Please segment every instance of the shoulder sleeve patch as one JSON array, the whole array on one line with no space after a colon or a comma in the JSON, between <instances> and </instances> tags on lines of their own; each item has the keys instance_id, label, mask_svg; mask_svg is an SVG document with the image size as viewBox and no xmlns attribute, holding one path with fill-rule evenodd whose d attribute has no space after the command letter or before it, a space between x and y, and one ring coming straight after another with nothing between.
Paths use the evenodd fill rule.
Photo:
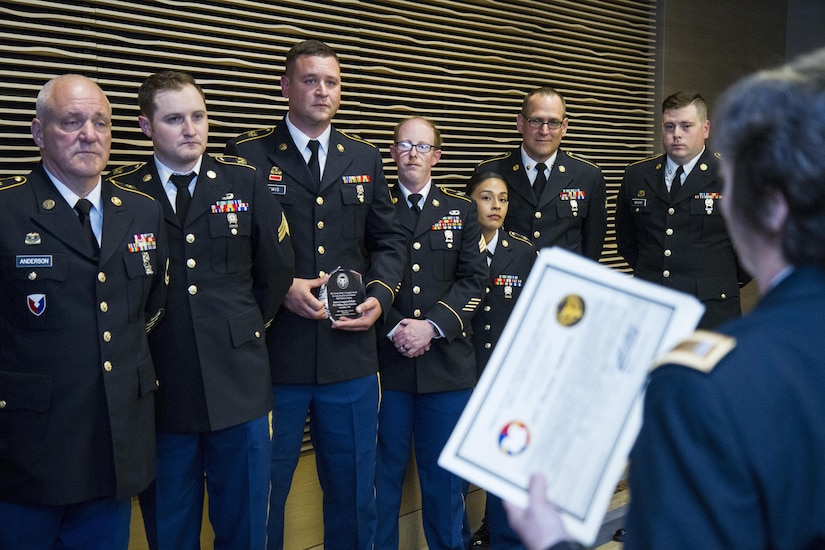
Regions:
<instances>
[{"instance_id":1,"label":"shoulder sleeve patch","mask_svg":"<svg viewBox=\"0 0 825 550\"><path fill-rule=\"evenodd\" d=\"M245 158L235 156L227 155L217 155L214 157L217 162L227 165L243 166L251 169L256 170L254 166L250 165Z\"/></svg>"},{"instance_id":2,"label":"shoulder sleeve patch","mask_svg":"<svg viewBox=\"0 0 825 550\"><path fill-rule=\"evenodd\" d=\"M4 190L8 189L25 184L26 184L28 180L27 177L20 175L16 176L8 177L0 179L0 190Z\"/></svg>"},{"instance_id":3,"label":"shoulder sleeve patch","mask_svg":"<svg viewBox=\"0 0 825 550\"><path fill-rule=\"evenodd\" d=\"M449 196L463 200L467 202L472 202L472 199L468 198L464 192L447 187L438 186L440 190Z\"/></svg>"},{"instance_id":4,"label":"shoulder sleeve patch","mask_svg":"<svg viewBox=\"0 0 825 550\"><path fill-rule=\"evenodd\" d=\"M508 234L514 239L524 242L532 247L534 246L532 242L525 236L520 234L513 231L508 231Z\"/></svg>"},{"instance_id":5,"label":"shoulder sleeve patch","mask_svg":"<svg viewBox=\"0 0 825 550\"><path fill-rule=\"evenodd\" d=\"M357 136L349 134L341 130L336 129L341 135L349 139L362 143L371 147L375 148L377 147L373 144Z\"/></svg>"},{"instance_id":6,"label":"shoulder sleeve patch","mask_svg":"<svg viewBox=\"0 0 825 550\"><path fill-rule=\"evenodd\" d=\"M263 138L270 135L275 131L275 126L266 128L254 130L249 131L237 137L235 143L239 144L254 140Z\"/></svg>"},{"instance_id":7,"label":"shoulder sleeve patch","mask_svg":"<svg viewBox=\"0 0 825 550\"><path fill-rule=\"evenodd\" d=\"M702 330L697 330L689 337L681 342L656 361L651 371L663 365L670 364L680 365L707 373L713 370L720 360L736 347L736 339L723 334Z\"/></svg>"},{"instance_id":8,"label":"shoulder sleeve patch","mask_svg":"<svg viewBox=\"0 0 825 550\"><path fill-rule=\"evenodd\" d=\"M511 156L512 152L508 152L501 155L484 160L479 163L479 167L487 163L499 160L507 159Z\"/></svg>"}]
</instances>

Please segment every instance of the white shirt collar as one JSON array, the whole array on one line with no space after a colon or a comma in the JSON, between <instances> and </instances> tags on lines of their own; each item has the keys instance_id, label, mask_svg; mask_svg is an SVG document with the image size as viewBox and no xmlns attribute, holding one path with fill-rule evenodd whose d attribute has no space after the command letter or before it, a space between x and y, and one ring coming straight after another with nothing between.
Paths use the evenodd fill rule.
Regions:
<instances>
[{"instance_id":1,"label":"white shirt collar","mask_svg":"<svg viewBox=\"0 0 825 550\"><path fill-rule=\"evenodd\" d=\"M288 113L285 118L287 127L291 137L297 148L304 158L305 162L308 162L311 154L308 149L308 142L312 139L301 131L291 122ZM315 138L320 144L319 151L319 162L322 172L325 165L325 160L329 150L332 127L329 124L322 134Z\"/></svg>"},{"instance_id":2,"label":"white shirt collar","mask_svg":"<svg viewBox=\"0 0 825 550\"><path fill-rule=\"evenodd\" d=\"M525 168L528 172L533 172L538 162L527 154L522 144L521 151L521 155L522 163ZM545 163L550 172L556 161L558 154L558 148Z\"/></svg>"},{"instance_id":3,"label":"white shirt collar","mask_svg":"<svg viewBox=\"0 0 825 550\"><path fill-rule=\"evenodd\" d=\"M432 180L430 179L427 183L419 192L422 196L419 202L419 206L423 209L423 205L426 204L426 199L432 186ZM409 206L409 196L411 193L404 185L404 184L399 181L399 186L402 193Z\"/></svg>"},{"instance_id":4,"label":"white shirt collar","mask_svg":"<svg viewBox=\"0 0 825 550\"><path fill-rule=\"evenodd\" d=\"M98 182L86 197L79 197L74 192L47 170L44 165L44 169L60 194L72 209L80 198L85 198L91 202L95 211L102 217L102 193L101 178L98 178Z\"/></svg>"}]
</instances>

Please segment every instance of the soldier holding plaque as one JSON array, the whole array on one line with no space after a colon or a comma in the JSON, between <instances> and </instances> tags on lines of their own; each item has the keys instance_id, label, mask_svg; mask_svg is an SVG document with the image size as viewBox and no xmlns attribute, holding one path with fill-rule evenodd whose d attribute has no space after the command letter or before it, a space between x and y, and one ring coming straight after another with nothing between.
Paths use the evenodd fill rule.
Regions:
<instances>
[{"instance_id":1,"label":"soldier holding plaque","mask_svg":"<svg viewBox=\"0 0 825 550\"><path fill-rule=\"evenodd\" d=\"M330 123L341 102L341 72L337 55L329 46L314 39L296 44L288 53L280 90L289 103L289 112L277 126L247 133L233 139L227 146L228 153L241 155L258 168L257 174L283 206L289 223L296 260L296 274L281 311L267 332L273 381L273 451L268 548L282 548L284 536L284 508L301 450L307 411L311 413L310 428L324 501L324 546L328 549L372 549L375 523L374 472L379 389L377 376L378 364L373 324L387 313L397 290L404 264L404 236L394 214L378 148L338 130ZM354 304L348 290L339 287L341 273L356 279L362 276L366 298L355 306L355 317L341 312ZM318 300L322 284L330 300Z\"/></svg>"},{"instance_id":2,"label":"soldier holding plaque","mask_svg":"<svg viewBox=\"0 0 825 550\"><path fill-rule=\"evenodd\" d=\"M379 421L376 497L378 502L378 524L375 548L398 548L398 516L406 468L413 441L421 485L424 531L429 548L463 549L462 526L464 511L461 479L437 465L437 458L469 398L476 379L476 367L471 334L471 320L483 298L489 275L485 256L486 247L477 218L476 206L470 199L433 185L430 172L441 156L441 137L436 127L426 119L414 117L401 122L396 128L390 152L398 167L399 184L392 190L396 213L406 235L408 264L398 296L386 319L379 327L379 356L382 385L382 399Z\"/></svg>"}]
</instances>

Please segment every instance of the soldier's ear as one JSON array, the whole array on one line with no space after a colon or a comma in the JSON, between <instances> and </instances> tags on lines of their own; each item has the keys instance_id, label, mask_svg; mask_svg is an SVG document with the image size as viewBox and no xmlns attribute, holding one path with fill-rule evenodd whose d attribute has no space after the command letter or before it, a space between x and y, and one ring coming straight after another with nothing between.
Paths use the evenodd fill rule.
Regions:
<instances>
[{"instance_id":1,"label":"soldier's ear","mask_svg":"<svg viewBox=\"0 0 825 550\"><path fill-rule=\"evenodd\" d=\"M139 115L138 119L139 125L142 131L147 137L151 138L152 134L151 121L144 115Z\"/></svg>"},{"instance_id":2,"label":"soldier's ear","mask_svg":"<svg viewBox=\"0 0 825 550\"><path fill-rule=\"evenodd\" d=\"M31 125L31 131L34 141L39 148L43 148L43 124L41 120L37 118L33 118Z\"/></svg>"}]
</instances>

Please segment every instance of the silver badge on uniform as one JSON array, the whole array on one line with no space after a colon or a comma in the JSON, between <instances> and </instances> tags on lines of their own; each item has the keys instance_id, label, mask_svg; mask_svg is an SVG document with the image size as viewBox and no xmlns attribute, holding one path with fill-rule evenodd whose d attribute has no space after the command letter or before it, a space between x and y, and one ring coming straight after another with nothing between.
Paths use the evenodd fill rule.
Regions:
<instances>
[{"instance_id":1,"label":"silver badge on uniform","mask_svg":"<svg viewBox=\"0 0 825 550\"><path fill-rule=\"evenodd\" d=\"M39 233L35 232L31 232L26 234L24 242L27 245L37 245L41 244L41 237Z\"/></svg>"},{"instance_id":2,"label":"silver badge on uniform","mask_svg":"<svg viewBox=\"0 0 825 550\"><path fill-rule=\"evenodd\" d=\"M447 247L451 247L453 242L453 231L448 229L444 231L445 243L449 246Z\"/></svg>"},{"instance_id":3,"label":"silver badge on uniform","mask_svg":"<svg viewBox=\"0 0 825 550\"><path fill-rule=\"evenodd\" d=\"M357 197L360 203L364 203L365 199L364 185L358 184L356 187Z\"/></svg>"},{"instance_id":4,"label":"silver badge on uniform","mask_svg":"<svg viewBox=\"0 0 825 550\"><path fill-rule=\"evenodd\" d=\"M513 287L509 285L508 285L504 287L504 297L507 299L511 299L513 295Z\"/></svg>"},{"instance_id":5,"label":"silver badge on uniform","mask_svg":"<svg viewBox=\"0 0 825 550\"><path fill-rule=\"evenodd\" d=\"M152 267L150 255L148 251L142 251L142 261L146 276L150 276L154 274L153 265Z\"/></svg>"},{"instance_id":6,"label":"silver badge on uniform","mask_svg":"<svg viewBox=\"0 0 825 550\"><path fill-rule=\"evenodd\" d=\"M229 228L232 235L237 235L238 231L238 215L232 211L231 213L227 213L227 219Z\"/></svg>"},{"instance_id":7,"label":"silver badge on uniform","mask_svg":"<svg viewBox=\"0 0 825 550\"><path fill-rule=\"evenodd\" d=\"M706 198L705 201L705 210L708 215L711 215L713 212L714 204L714 200L711 198Z\"/></svg>"}]
</instances>

